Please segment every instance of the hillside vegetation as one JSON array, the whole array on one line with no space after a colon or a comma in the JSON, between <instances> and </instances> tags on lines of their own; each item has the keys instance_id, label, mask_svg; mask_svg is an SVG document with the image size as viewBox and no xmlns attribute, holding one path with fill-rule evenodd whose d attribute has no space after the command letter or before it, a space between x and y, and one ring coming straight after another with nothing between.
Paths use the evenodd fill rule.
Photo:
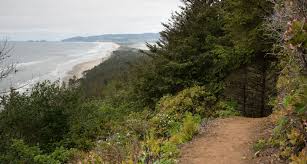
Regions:
<instances>
[{"instance_id":1,"label":"hillside vegetation","mask_svg":"<svg viewBox=\"0 0 307 164\"><path fill-rule=\"evenodd\" d=\"M175 12L167 23L163 24L165 28L160 34L160 40L154 44L148 44L149 51L137 51L125 48L116 51L110 59L89 71L79 80L71 80L68 85L46 82L39 83L27 93L19 93L13 90L9 95L2 96L0 119L0 163L27 163L31 164L80 162L89 163L176 163L180 154L179 145L188 142L197 134L202 123L211 118L240 115L248 117L265 117L273 113L277 121L271 138L263 142L264 147L273 147L278 150L278 155L283 161L301 164L306 161L307 120L306 99L307 91L306 84L307 66L306 62L307 36L306 11L307 5L304 0L278 0L274 1L254 0L184 0L180 12Z\"/></svg>"}]
</instances>

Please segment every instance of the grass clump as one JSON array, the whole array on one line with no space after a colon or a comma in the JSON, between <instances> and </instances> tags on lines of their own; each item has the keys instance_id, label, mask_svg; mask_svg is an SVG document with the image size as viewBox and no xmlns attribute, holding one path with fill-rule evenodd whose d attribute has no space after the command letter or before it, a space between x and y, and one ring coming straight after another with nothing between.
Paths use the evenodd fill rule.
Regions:
<instances>
[{"instance_id":1,"label":"grass clump","mask_svg":"<svg viewBox=\"0 0 307 164\"><path fill-rule=\"evenodd\" d=\"M253 150L256 152L264 150L268 145L267 141L262 139L258 140L253 146Z\"/></svg>"}]
</instances>

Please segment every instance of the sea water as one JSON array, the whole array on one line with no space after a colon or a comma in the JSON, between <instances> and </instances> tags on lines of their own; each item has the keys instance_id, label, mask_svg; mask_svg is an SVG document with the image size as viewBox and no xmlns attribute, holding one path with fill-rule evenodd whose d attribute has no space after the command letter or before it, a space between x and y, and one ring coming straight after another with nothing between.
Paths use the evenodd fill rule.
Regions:
<instances>
[{"instance_id":1,"label":"sea water","mask_svg":"<svg viewBox=\"0 0 307 164\"><path fill-rule=\"evenodd\" d=\"M101 60L110 56L111 53L119 47L117 44L113 43L96 42L94 43L86 43L54 42L8 42L8 48L13 48L10 52L10 57L6 59L4 63L8 64L12 63L16 65L16 71L12 72L8 77L4 79L0 79L0 92L4 92L12 88L29 88L38 82L46 80L54 81L59 80L63 80L67 76L68 72L72 71L73 67L79 64L95 60Z\"/></svg>"}]
</instances>

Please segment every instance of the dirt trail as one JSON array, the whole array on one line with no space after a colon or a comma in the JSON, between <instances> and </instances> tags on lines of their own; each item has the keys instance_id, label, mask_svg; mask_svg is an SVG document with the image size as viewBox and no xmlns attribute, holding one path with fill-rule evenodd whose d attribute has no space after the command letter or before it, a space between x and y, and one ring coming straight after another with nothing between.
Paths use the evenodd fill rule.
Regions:
<instances>
[{"instance_id":1,"label":"dirt trail","mask_svg":"<svg viewBox=\"0 0 307 164\"><path fill-rule=\"evenodd\" d=\"M219 119L210 124L209 127L206 127L206 132L204 132L195 138L191 143L184 145L181 149L181 157L179 163L184 164L250 164L254 163L252 159L253 153L251 150L252 145L256 138L258 134L259 127L261 127L261 124L266 121L266 118L250 118L234 117L236 118Z\"/></svg>"}]
</instances>

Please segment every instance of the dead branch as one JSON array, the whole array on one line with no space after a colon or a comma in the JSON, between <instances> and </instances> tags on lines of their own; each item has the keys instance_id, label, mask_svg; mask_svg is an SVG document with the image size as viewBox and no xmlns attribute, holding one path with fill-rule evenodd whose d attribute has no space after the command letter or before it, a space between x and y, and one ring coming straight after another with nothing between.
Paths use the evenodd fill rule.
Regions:
<instances>
[{"instance_id":1,"label":"dead branch","mask_svg":"<svg viewBox=\"0 0 307 164\"><path fill-rule=\"evenodd\" d=\"M13 49L13 47L10 47L6 38L4 41L0 42L0 80L4 79L5 78L10 74L17 71L16 68L16 63L11 62L7 61L9 60L7 59L11 57L11 52Z\"/></svg>"}]
</instances>

